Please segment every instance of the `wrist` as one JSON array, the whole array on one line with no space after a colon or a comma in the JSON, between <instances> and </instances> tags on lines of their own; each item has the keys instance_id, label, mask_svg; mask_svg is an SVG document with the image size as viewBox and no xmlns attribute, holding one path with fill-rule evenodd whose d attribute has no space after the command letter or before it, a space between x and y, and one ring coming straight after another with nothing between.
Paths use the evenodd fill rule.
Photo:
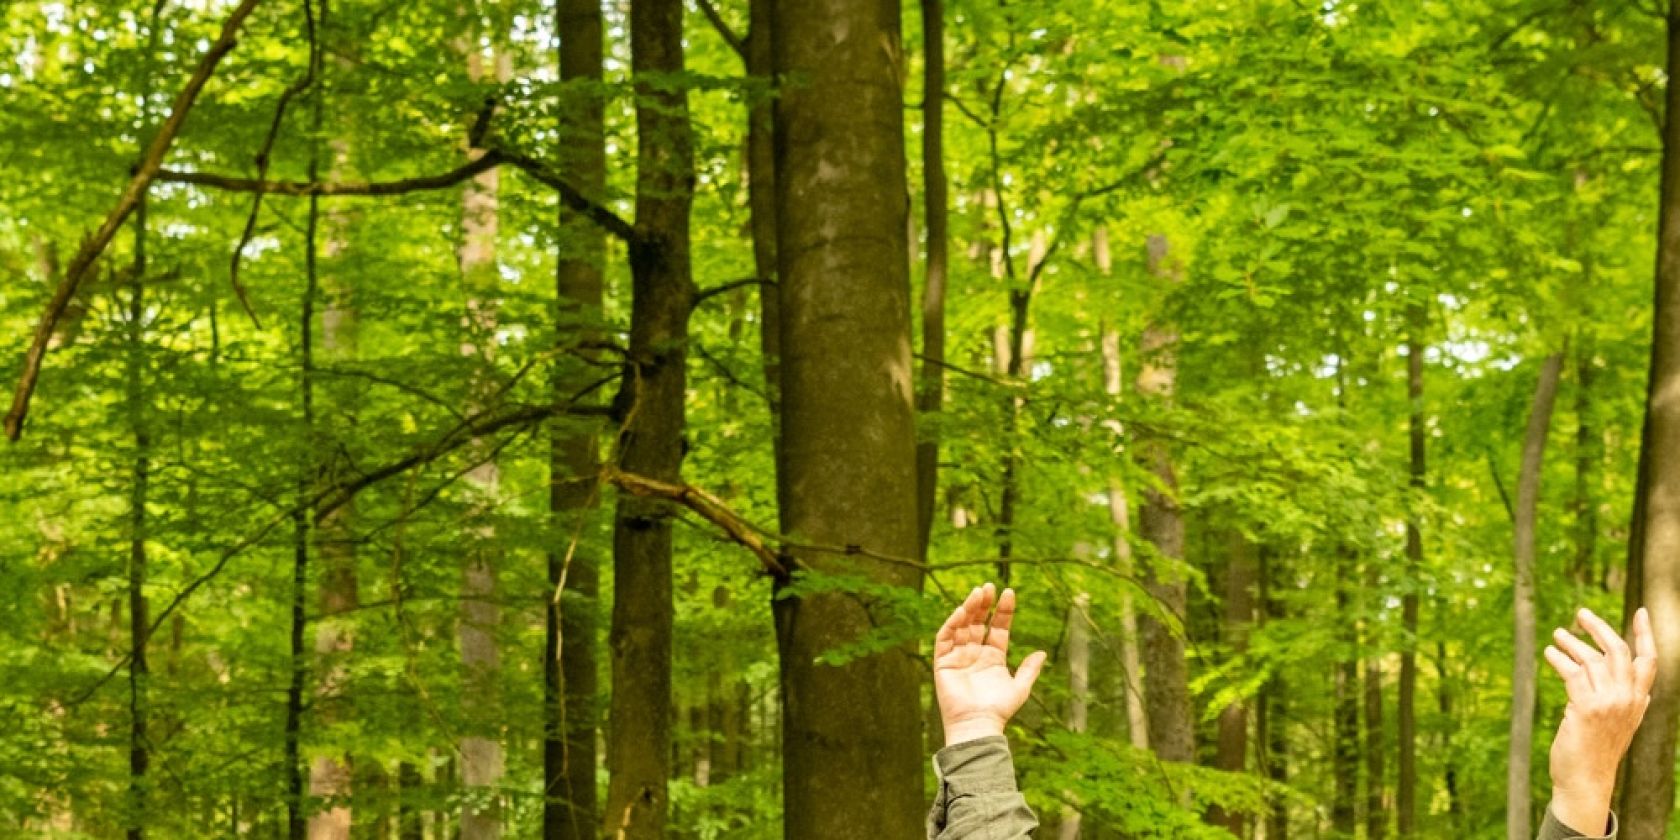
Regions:
<instances>
[{"instance_id":1,"label":"wrist","mask_svg":"<svg viewBox=\"0 0 1680 840\"><path fill-rule=\"evenodd\" d=\"M1565 826L1589 836L1600 836L1608 829L1614 788L1613 778L1609 784L1596 784L1552 787L1552 815Z\"/></svg>"},{"instance_id":2,"label":"wrist","mask_svg":"<svg viewBox=\"0 0 1680 840\"><path fill-rule=\"evenodd\" d=\"M1003 735L1005 722L1001 719L989 715L972 717L959 720L948 720L943 722L945 737L945 745L949 746L986 737Z\"/></svg>"}]
</instances>

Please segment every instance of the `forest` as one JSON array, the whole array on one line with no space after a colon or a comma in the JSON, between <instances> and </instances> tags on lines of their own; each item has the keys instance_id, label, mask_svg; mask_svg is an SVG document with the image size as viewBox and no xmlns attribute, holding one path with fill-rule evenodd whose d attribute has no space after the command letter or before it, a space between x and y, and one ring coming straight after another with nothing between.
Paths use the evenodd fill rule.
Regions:
<instances>
[{"instance_id":1,"label":"forest","mask_svg":"<svg viewBox=\"0 0 1680 840\"><path fill-rule=\"evenodd\" d=\"M1047 650L1048 665L1008 732L1024 791L1050 839L1531 837L1548 803L1547 746L1566 704L1538 649L1584 605L1619 624L1647 606L1661 655L1654 696L1618 786L1622 838L1680 837L1674 809L1680 705L1680 119L1680 3L1640 0L6 0L0 7L0 383L8 407L0 451L0 836L58 838L879 840L922 837L941 739L929 665L935 629L986 580L1019 592L1015 656Z\"/></svg>"}]
</instances>

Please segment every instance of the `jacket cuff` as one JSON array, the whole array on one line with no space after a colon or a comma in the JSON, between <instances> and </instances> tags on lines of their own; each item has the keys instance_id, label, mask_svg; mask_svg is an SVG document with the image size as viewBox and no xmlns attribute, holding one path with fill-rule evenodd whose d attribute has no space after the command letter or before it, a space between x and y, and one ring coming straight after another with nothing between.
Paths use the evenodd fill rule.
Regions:
<instances>
[{"instance_id":1,"label":"jacket cuff","mask_svg":"<svg viewBox=\"0 0 1680 840\"><path fill-rule=\"evenodd\" d=\"M1006 736L989 736L945 747L934 756L934 770L940 781L941 794L948 794L947 800L968 795L1018 792L1011 755Z\"/></svg>"},{"instance_id":2,"label":"jacket cuff","mask_svg":"<svg viewBox=\"0 0 1680 840\"><path fill-rule=\"evenodd\" d=\"M1554 816L1549 805L1538 835L1538 840L1575 840L1580 837L1589 840L1615 840L1619 830L1619 822L1613 811L1610 815L1610 821L1606 833L1602 835L1585 835L1578 830L1562 823Z\"/></svg>"}]
</instances>

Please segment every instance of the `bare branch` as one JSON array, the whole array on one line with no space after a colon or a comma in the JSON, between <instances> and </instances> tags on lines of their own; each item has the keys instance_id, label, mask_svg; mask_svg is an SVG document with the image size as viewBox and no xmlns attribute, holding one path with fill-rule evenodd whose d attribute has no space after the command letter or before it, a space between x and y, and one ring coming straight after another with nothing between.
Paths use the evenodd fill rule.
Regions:
<instances>
[{"instance_id":1,"label":"bare branch","mask_svg":"<svg viewBox=\"0 0 1680 840\"><path fill-rule=\"evenodd\" d=\"M172 102L168 116L144 153L116 204L93 235L78 250L37 325L9 411L4 420L5 435L12 441L19 439L50 338L88 270L109 244L119 227L134 210L161 169L163 158L181 129L196 100L218 64L236 45L239 28L261 0L242 0L225 21L221 33L205 54L185 86Z\"/></svg>"},{"instance_id":2,"label":"bare branch","mask_svg":"<svg viewBox=\"0 0 1680 840\"><path fill-rule=\"evenodd\" d=\"M701 10L722 38L743 61L747 61L747 53L745 41L737 35L733 31L722 18L715 6L710 0L696 0Z\"/></svg>"}]
</instances>

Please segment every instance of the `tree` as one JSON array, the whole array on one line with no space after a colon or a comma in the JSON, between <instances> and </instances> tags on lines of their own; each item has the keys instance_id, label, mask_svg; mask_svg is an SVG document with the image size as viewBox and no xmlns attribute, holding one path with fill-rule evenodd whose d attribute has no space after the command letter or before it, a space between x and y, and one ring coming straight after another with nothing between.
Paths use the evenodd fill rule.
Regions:
<instances>
[{"instance_id":1,"label":"tree","mask_svg":"<svg viewBox=\"0 0 1680 840\"><path fill-rule=\"evenodd\" d=\"M694 295L690 264L689 218L693 186L693 167L686 90L674 84L683 71L682 0L638 0L632 5L630 23L638 147L635 232L629 247L632 281L630 344L617 406L620 422L618 462L623 470L660 481L678 480L682 464L689 307ZM607 763L611 774L604 814L609 826L629 840L664 837L669 800L667 790L671 752L672 540L670 514L660 501L621 492L616 510L613 543L614 599L610 640L613 678Z\"/></svg>"},{"instance_id":2,"label":"tree","mask_svg":"<svg viewBox=\"0 0 1680 840\"><path fill-rule=\"evenodd\" d=\"M914 424L906 230L907 192L902 131L898 8L864 0L827 0L818 7L782 0L776 4L773 35L776 75L791 82L776 102L775 121L781 335L782 451L778 488L782 531L810 545L857 546L857 553L797 550L792 554L808 575L849 573L886 587L920 588L917 568L873 557L910 559L918 555ZM921 806L920 665L909 640L839 665L820 664L816 657L868 630L876 596L784 590L774 604L782 687L784 837L858 838L913 836L919 831Z\"/></svg>"}]
</instances>

